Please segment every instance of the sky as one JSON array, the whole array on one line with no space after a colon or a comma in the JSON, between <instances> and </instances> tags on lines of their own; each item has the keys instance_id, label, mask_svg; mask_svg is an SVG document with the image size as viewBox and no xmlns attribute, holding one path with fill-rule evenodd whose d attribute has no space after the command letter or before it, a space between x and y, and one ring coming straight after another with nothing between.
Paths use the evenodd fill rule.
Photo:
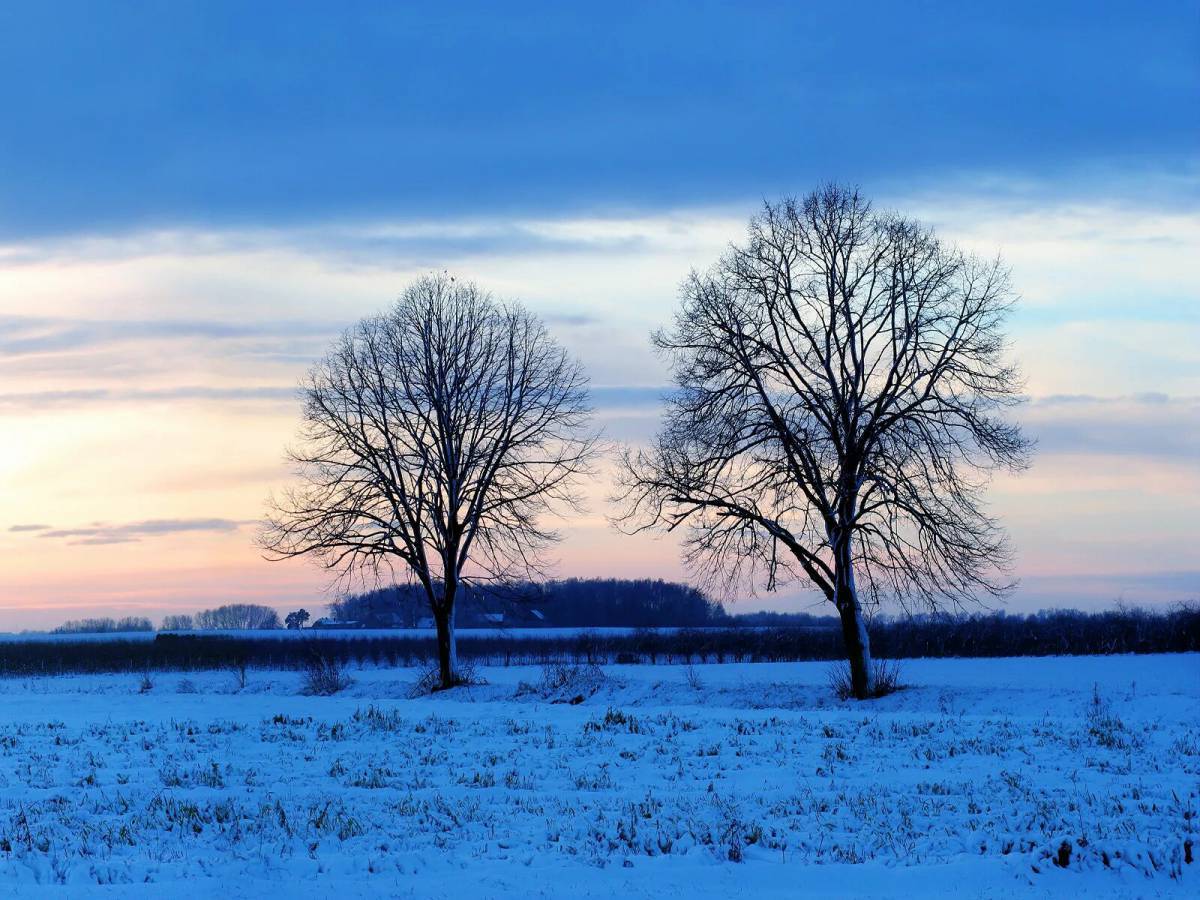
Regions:
<instances>
[{"instance_id":1,"label":"sky","mask_svg":"<svg viewBox=\"0 0 1200 900\"><path fill-rule=\"evenodd\" d=\"M1157 605L1200 596L1200 46L1200 15L1193 3L878 4L710 3L503 4L15 2L0 7L0 631L42 627L87 614L162 616L237 601L322 610L326 578L305 562L266 563L251 540L269 494L289 481L282 453L299 425L296 383L335 335L428 271L448 270L531 307L587 366L605 433L634 444L654 434L667 373L649 348L648 331L669 321L685 274L713 263L764 200L804 193L827 179L856 184L878 204L924 220L947 241L1008 264L1021 303L1009 329L1030 399L1016 414L1040 446L1031 471L995 481L990 502L1012 533L1021 585L1004 608L1018 612L1061 606ZM556 574L686 578L672 541L617 535L606 522L608 482L589 485L590 511L565 523ZM733 609L811 609L813 595L794 589L737 599Z\"/></svg>"}]
</instances>

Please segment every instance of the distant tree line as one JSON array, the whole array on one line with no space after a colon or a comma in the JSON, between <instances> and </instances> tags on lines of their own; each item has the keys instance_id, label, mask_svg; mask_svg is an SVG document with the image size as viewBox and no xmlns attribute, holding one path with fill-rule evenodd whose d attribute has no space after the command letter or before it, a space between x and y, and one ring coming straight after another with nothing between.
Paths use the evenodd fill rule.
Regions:
<instances>
[{"instance_id":1,"label":"distant tree line","mask_svg":"<svg viewBox=\"0 0 1200 900\"><path fill-rule=\"evenodd\" d=\"M153 631L154 629L150 619L143 617L127 617L116 619L109 617L69 620L51 631L55 634L88 634Z\"/></svg>"},{"instance_id":2,"label":"distant tree line","mask_svg":"<svg viewBox=\"0 0 1200 900\"><path fill-rule=\"evenodd\" d=\"M839 627L839 620L833 615L816 615L808 613L764 611L749 612L729 616L729 624L738 627L762 628L769 627Z\"/></svg>"},{"instance_id":3,"label":"distant tree line","mask_svg":"<svg viewBox=\"0 0 1200 900\"><path fill-rule=\"evenodd\" d=\"M521 582L498 585L465 583L459 587L456 615L460 627L506 626L511 627L706 627L730 624L731 618L721 604L690 585L650 579L571 579L535 583ZM425 589L418 585L397 585L343 597L330 604L330 618L342 622L352 622L367 627L416 627L430 616Z\"/></svg>"},{"instance_id":4,"label":"distant tree line","mask_svg":"<svg viewBox=\"0 0 1200 900\"><path fill-rule=\"evenodd\" d=\"M1200 651L1200 604L1191 603L1159 611L1124 609L1105 612L1051 611L1026 616L1001 613L872 621L869 627L881 658L1042 656ZM316 656L362 666L427 666L437 658L436 642L429 636L401 632L385 636L328 635L317 632L296 640L235 635L160 634L152 641L23 640L0 643L0 675L59 674L73 672L143 672L148 669L185 671L241 667L301 670ZM461 657L481 665L531 665L567 661L624 664L767 662L841 659L845 652L840 628L819 625L665 629L638 628L615 633L591 631L514 637L501 634L462 636Z\"/></svg>"},{"instance_id":5,"label":"distant tree line","mask_svg":"<svg viewBox=\"0 0 1200 900\"><path fill-rule=\"evenodd\" d=\"M162 631L278 629L282 627L277 611L269 607L255 604L230 604L211 609L203 610L193 615L183 614L168 615L162 620Z\"/></svg>"},{"instance_id":6,"label":"distant tree line","mask_svg":"<svg viewBox=\"0 0 1200 900\"><path fill-rule=\"evenodd\" d=\"M254 604L229 604L191 614L170 614L163 618L161 627L162 631L278 629L282 626L278 613L270 607ZM109 617L100 617L68 621L51 630L52 634L95 634L155 631L153 624L147 617L127 617L116 619Z\"/></svg>"},{"instance_id":7,"label":"distant tree line","mask_svg":"<svg viewBox=\"0 0 1200 900\"><path fill-rule=\"evenodd\" d=\"M537 601L546 617L553 625L564 627L599 626L634 627L707 627L729 624L729 617L721 602L712 600L703 592L688 585L658 580L570 579L541 585L541 596Z\"/></svg>"}]
</instances>

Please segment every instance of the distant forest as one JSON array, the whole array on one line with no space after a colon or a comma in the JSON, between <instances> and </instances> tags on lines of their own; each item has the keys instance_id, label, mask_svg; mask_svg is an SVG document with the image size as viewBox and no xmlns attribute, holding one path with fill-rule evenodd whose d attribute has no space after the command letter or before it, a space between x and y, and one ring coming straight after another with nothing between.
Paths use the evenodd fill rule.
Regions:
<instances>
[{"instance_id":1,"label":"distant forest","mask_svg":"<svg viewBox=\"0 0 1200 900\"><path fill-rule=\"evenodd\" d=\"M659 580L571 579L538 583L519 582L500 585L464 585L456 603L456 617L459 627L699 627L729 625L735 622L722 605L691 586ZM392 627L411 628L426 624L431 613L420 585L397 585L341 598L330 604L330 620L337 623L354 623L362 627L383 628Z\"/></svg>"},{"instance_id":2,"label":"distant forest","mask_svg":"<svg viewBox=\"0 0 1200 900\"><path fill-rule=\"evenodd\" d=\"M456 620L459 627L674 627L836 625L835 617L793 613L754 613L730 615L722 604L692 586L660 580L594 579L571 579L538 583L521 582L498 585L463 585L456 606ZM329 616L310 623L315 628L412 628L432 626L428 604L420 585L404 584L344 596L329 603ZM162 619L161 631L214 631L279 629L284 625L274 608L257 604L230 604L189 614L169 614ZM153 623L144 617L104 618L73 619L52 630L57 634L85 634L154 631Z\"/></svg>"},{"instance_id":3,"label":"distant forest","mask_svg":"<svg viewBox=\"0 0 1200 900\"><path fill-rule=\"evenodd\" d=\"M735 657L778 659L819 657L814 638L788 638L789 629L827 630L834 644L841 642L838 618L804 613L753 612L731 615L723 605L691 586L659 580L571 579L544 583L466 588L457 605L457 624L469 628L667 628L698 629L720 627L763 631L753 649L728 647ZM946 656L1031 655L1057 653L1176 652L1200 647L1200 607L1191 602L1156 611L1126 607L1091 613L1072 610L1047 610L1025 616L993 612L905 616L875 615L869 624L872 640L880 642L880 655ZM315 633L325 628L427 628L429 614L423 593L414 585L400 585L341 597L329 604L330 617L313 622ZM283 627L277 611L261 605L232 604L187 615L166 616L161 631L226 631L276 629ZM145 617L72 619L52 631L58 635L152 631L154 625ZM621 639L613 638L612 659L628 651ZM765 648L778 639L789 646L784 650ZM685 644L700 646L708 639L688 638ZM551 654L559 651L548 644L541 651Z\"/></svg>"}]
</instances>

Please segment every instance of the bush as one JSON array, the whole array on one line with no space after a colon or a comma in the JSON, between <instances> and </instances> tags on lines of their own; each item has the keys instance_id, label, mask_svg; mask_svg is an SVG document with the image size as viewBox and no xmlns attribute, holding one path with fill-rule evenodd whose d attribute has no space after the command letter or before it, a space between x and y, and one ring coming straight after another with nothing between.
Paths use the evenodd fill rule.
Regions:
<instances>
[{"instance_id":1,"label":"bush","mask_svg":"<svg viewBox=\"0 0 1200 900\"><path fill-rule=\"evenodd\" d=\"M342 691L352 683L352 679L346 674L343 665L337 658L321 655L315 655L308 660L304 669L303 682L303 693L310 695L329 696Z\"/></svg>"},{"instance_id":2,"label":"bush","mask_svg":"<svg viewBox=\"0 0 1200 900\"><path fill-rule=\"evenodd\" d=\"M535 691L545 698L557 702L565 702L576 704L593 695L603 686L607 679L602 669L594 663L578 664L567 664L560 661L543 665L541 681Z\"/></svg>"}]
</instances>

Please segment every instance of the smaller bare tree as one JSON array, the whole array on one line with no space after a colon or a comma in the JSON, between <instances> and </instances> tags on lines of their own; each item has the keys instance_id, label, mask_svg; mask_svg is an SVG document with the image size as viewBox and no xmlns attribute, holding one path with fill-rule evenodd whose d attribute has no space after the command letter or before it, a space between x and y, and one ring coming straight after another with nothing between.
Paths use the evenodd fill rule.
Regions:
<instances>
[{"instance_id":1,"label":"smaller bare tree","mask_svg":"<svg viewBox=\"0 0 1200 900\"><path fill-rule=\"evenodd\" d=\"M732 248L712 271L687 278L675 326L655 334L655 343L671 362L678 388L667 405L665 425L653 447L625 454L620 495L626 504L622 521L634 529L688 527L688 561L730 581L758 571L770 590L785 579L803 579L822 592L840 615L855 697L871 695L873 671L863 609L885 598L934 609L1004 592L1010 584L1002 574L1009 557L1005 536L982 502L990 471L1024 467L1031 445L1002 412L1019 399L1020 375L1004 358L1003 322L1012 301L1004 269L943 245L926 227L892 214L877 212L855 191L831 185L799 201L769 204L751 224L748 242Z\"/></svg>"},{"instance_id":2,"label":"smaller bare tree","mask_svg":"<svg viewBox=\"0 0 1200 900\"><path fill-rule=\"evenodd\" d=\"M365 319L338 339L324 360L312 369L304 386L304 422L299 445L289 453L301 484L274 502L259 540L271 559L311 555L343 581L356 578L377 583L382 576L408 575L422 586L436 625L441 687L459 684L454 622L456 598L465 579L498 581L541 574L542 552L559 537L543 523L548 515L576 505L575 479L591 470L598 438L587 429L590 413L582 367L549 336L542 322L520 306L501 304L476 286L440 274L415 281L388 312Z\"/></svg>"}]
</instances>

